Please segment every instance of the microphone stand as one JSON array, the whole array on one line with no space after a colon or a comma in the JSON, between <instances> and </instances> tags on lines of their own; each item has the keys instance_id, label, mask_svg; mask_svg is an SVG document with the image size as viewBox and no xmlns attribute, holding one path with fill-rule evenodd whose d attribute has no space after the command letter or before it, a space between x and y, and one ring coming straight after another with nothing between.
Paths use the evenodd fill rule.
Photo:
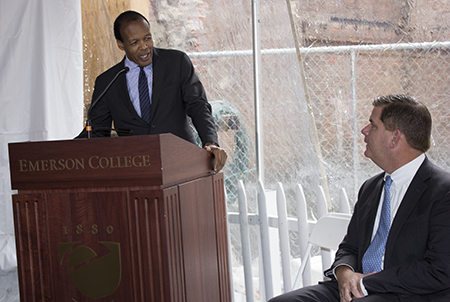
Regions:
<instances>
[{"instance_id":1,"label":"microphone stand","mask_svg":"<svg viewBox=\"0 0 450 302\"><path fill-rule=\"evenodd\" d=\"M87 134L87 138L90 139L92 136L92 132L91 119L90 117L92 109L105 94L109 89L110 87L115 81L119 76L121 74L125 71L125 73L129 71L129 67L125 67L119 71L100 95L97 99L92 102L87 114L86 127Z\"/></svg>"}]
</instances>

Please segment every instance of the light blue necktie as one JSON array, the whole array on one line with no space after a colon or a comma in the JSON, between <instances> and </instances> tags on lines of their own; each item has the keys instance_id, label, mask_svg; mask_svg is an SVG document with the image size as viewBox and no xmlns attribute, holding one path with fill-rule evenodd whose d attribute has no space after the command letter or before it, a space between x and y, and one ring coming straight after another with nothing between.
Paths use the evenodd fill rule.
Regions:
<instances>
[{"instance_id":1,"label":"light blue necktie","mask_svg":"<svg viewBox=\"0 0 450 302\"><path fill-rule=\"evenodd\" d=\"M147 78L144 69L144 67L140 67L139 82L139 97L141 113L141 117L148 123L150 123L150 109L151 107L149 91Z\"/></svg>"},{"instance_id":2,"label":"light blue necktie","mask_svg":"<svg viewBox=\"0 0 450 302\"><path fill-rule=\"evenodd\" d=\"M382 207L379 225L376 233L373 240L368 248L365 253L362 260L363 270L364 274L373 272L374 271L380 272L382 269L381 264L385 249L387 238L389 233L390 225L390 187L392 183L392 180L390 176L387 176L384 187L384 199Z\"/></svg>"}]
</instances>

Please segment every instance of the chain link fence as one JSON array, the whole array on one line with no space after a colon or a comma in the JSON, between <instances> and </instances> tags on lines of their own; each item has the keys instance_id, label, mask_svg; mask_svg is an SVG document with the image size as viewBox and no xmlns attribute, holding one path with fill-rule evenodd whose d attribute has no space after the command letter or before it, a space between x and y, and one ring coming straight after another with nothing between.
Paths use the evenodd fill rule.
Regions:
<instances>
[{"instance_id":1,"label":"chain link fence","mask_svg":"<svg viewBox=\"0 0 450 302\"><path fill-rule=\"evenodd\" d=\"M274 189L277 182L281 182L285 185L300 183L307 188L310 196L314 196L315 187L324 184L320 179L318 160L322 161L326 171L326 181L332 201L336 199L338 190L342 187L346 189L351 201L355 201L357 190L365 179L380 170L363 155L365 147L360 131L367 123L372 107L371 102L375 97L395 93L409 94L416 97L428 106L434 119L433 134L433 145L427 155L435 162L448 170L449 130L447 126L449 111L448 81L450 76L449 43L420 43L401 45L397 44L366 47L337 47L301 49L312 115L308 111L299 71L300 65L295 54L295 49L264 51L263 55L264 81L261 94L263 106L262 112L264 162L265 168L264 183L266 187ZM228 190L228 200L231 206L236 197L233 188L235 179L242 179L249 185L256 181L255 164L255 145L252 58L250 53L216 53L190 53L207 91L218 121L221 145L232 155L224 171L226 176L233 179ZM311 127L315 127L321 154L321 159L314 148L315 143ZM222 81L227 81L227 89L223 89Z\"/></svg>"}]
</instances>

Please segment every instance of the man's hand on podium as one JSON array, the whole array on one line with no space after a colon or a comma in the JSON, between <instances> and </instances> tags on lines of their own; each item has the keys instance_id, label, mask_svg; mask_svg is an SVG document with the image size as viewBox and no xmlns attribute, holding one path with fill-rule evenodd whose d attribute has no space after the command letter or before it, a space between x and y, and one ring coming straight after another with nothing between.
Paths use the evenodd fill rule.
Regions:
<instances>
[{"instance_id":1,"label":"man's hand on podium","mask_svg":"<svg viewBox=\"0 0 450 302\"><path fill-rule=\"evenodd\" d=\"M228 156L225 150L217 146L213 143L209 143L205 144L204 149L210 152L212 152L215 158L214 172L218 172L223 168L226 163L227 158Z\"/></svg>"}]
</instances>

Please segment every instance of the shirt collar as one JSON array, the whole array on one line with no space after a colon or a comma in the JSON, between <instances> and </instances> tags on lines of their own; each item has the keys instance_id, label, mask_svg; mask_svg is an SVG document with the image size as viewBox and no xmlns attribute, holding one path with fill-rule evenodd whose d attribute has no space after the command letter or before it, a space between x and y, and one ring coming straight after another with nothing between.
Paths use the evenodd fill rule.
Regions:
<instances>
[{"instance_id":1,"label":"shirt collar","mask_svg":"<svg viewBox=\"0 0 450 302\"><path fill-rule=\"evenodd\" d=\"M125 54L125 60L124 65L130 69L131 70L136 69L134 68L139 68L139 65L132 61L128 59L128 58ZM144 69L150 68L152 66L153 62L147 66L144 67Z\"/></svg>"},{"instance_id":2,"label":"shirt collar","mask_svg":"<svg viewBox=\"0 0 450 302\"><path fill-rule=\"evenodd\" d=\"M139 67L136 63L131 61L132 60L129 60L127 56L125 56L125 60L124 64L126 68L127 66L130 70L134 70L132 69Z\"/></svg>"},{"instance_id":3,"label":"shirt collar","mask_svg":"<svg viewBox=\"0 0 450 302\"><path fill-rule=\"evenodd\" d=\"M415 175L425 159L425 154L423 153L417 157L413 160L406 164L396 170L391 174L390 175L392 179L396 186L401 186L412 179ZM386 179L387 175L389 175L390 174L386 173L384 179Z\"/></svg>"}]
</instances>

